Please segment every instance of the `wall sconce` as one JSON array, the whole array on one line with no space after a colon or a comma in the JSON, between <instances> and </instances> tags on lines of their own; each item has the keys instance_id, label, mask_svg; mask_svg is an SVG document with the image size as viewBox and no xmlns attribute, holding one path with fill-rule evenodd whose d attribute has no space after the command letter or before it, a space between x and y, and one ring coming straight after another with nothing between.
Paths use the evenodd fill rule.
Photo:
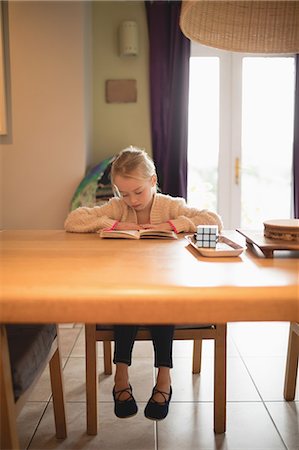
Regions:
<instances>
[{"instance_id":1,"label":"wall sconce","mask_svg":"<svg viewBox=\"0 0 299 450\"><path fill-rule=\"evenodd\" d=\"M137 23L134 21L123 21L120 26L119 31L119 46L120 56L138 56L138 34Z\"/></svg>"}]
</instances>

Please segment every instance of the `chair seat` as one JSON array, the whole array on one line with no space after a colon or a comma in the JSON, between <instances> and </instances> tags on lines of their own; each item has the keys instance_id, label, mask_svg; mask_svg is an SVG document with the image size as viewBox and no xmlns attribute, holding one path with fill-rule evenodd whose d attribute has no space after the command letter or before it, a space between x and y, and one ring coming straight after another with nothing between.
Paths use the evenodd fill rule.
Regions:
<instances>
[{"instance_id":1,"label":"chair seat","mask_svg":"<svg viewBox=\"0 0 299 450\"><path fill-rule=\"evenodd\" d=\"M6 325L12 375L14 395L16 400L26 391L36 377L36 375L49 353L53 342L56 336L56 324L42 325Z\"/></svg>"},{"instance_id":2,"label":"chair seat","mask_svg":"<svg viewBox=\"0 0 299 450\"><path fill-rule=\"evenodd\" d=\"M208 329L215 328L215 326L211 324L190 324L186 325L176 325L175 328L177 330L181 330L204 329ZM96 324L96 330L99 331L113 331L114 327L114 325L108 325ZM141 325L139 330L146 330L148 327L145 325Z\"/></svg>"}]
</instances>

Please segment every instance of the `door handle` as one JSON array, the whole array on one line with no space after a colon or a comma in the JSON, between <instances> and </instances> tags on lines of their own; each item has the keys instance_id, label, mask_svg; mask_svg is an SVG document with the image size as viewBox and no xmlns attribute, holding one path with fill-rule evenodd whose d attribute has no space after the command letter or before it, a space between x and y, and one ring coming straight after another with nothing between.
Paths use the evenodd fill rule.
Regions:
<instances>
[{"instance_id":1,"label":"door handle","mask_svg":"<svg viewBox=\"0 0 299 450\"><path fill-rule=\"evenodd\" d=\"M235 184L238 185L239 185L240 181L240 159L241 158L237 157L235 159Z\"/></svg>"}]
</instances>

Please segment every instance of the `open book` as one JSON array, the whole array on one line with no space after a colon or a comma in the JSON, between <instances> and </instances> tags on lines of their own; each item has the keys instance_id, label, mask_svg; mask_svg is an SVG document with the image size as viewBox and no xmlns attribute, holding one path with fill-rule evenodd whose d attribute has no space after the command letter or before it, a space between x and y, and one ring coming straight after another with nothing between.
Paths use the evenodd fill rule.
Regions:
<instances>
[{"instance_id":1,"label":"open book","mask_svg":"<svg viewBox=\"0 0 299 450\"><path fill-rule=\"evenodd\" d=\"M158 239L177 239L177 234L172 231L152 229L136 230L106 230L104 229L99 232L101 238L113 238L136 239L147 238Z\"/></svg>"}]
</instances>

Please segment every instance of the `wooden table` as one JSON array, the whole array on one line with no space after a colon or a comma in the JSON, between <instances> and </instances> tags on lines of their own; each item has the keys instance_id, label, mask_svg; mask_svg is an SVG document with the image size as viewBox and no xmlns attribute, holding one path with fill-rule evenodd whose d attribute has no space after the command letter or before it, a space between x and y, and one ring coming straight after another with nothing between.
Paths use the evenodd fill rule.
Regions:
<instances>
[{"instance_id":1,"label":"wooden table","mask_svg":"<svg viewBox=\"0 0 299 450\"><path fill-rule=\"evenodd\" d=\"M46 231L5 231L0 233L1 247L1 286L0 313L1 331L5 337L5 323L59 323L63 322L96 323L163 323L184 324L209 323L222 324L233 321L299 321L299 285L298 281L299 253L281 253L272 259L267 259L252 249L242 253L239 257L207 258L201 256L182 236L177 240L101 240L97 234L73 234L58 230ZM215 372L221 374L222 381L216 380L214 400L215 430L222 433L225 429L225 386L225 361L225 350L222 348L222 372L215 367ZM233 240L245 240L238 232L230 232L226 235ZM6 339L1 348L1 359L8 354ZM9 435L10 443L14 440L17 432L14 428ZM221 406L217 412L217 404Z\"/></svg>"},{"instance_id":2,"label":"wooden table","mask_svg":"<svg viewBox=\"0 0 299 450\"><path fill-rule=\"evenodd\" d=\"M0 233L2 255L1 260L1 280L0 319L1 323L32 322L47 323L51 322L108 323L222 323L234 321L299 321L299 252L280 253L272 259L266 259L251 249L244 252L239 257L205 258L189 245L183 236L177 240L101 240L97 234L81 234L67 233L62 230L30 230L24 231L4 231ZM244 238L236 232L227 232L228 236L239 242Z\"/></svg>"}]
</instances>

